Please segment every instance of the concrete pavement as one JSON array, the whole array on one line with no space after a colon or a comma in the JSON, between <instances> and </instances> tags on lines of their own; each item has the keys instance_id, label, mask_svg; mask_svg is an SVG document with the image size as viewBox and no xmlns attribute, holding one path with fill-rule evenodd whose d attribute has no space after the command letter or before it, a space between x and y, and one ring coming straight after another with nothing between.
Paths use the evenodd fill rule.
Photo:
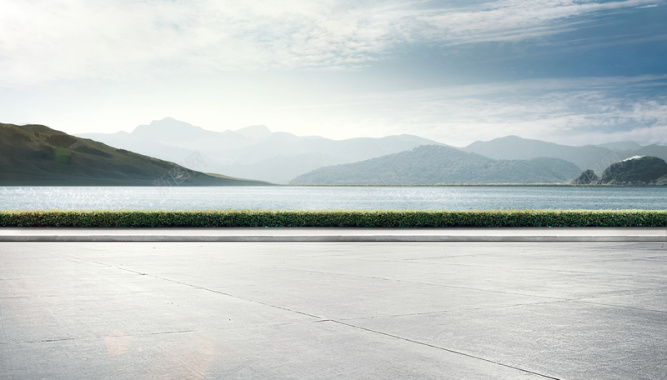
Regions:
<instances>
[{"instance_id":1,"label":"concrete pavement","mask_svg":"<svg viewBox=\"0 0 667 380\"><path fill-rule=\"evenodd\" d=\"M0 378L7 379L143 379L370 379L663 379L667 369L667 242L487 243L24 243L4 242L0 244Z\"/></svg>"},{"instance_id":2,"label":"concrete pavement","mask_svg":"<svg viewBox=\"0 0 667 380\"><path fill-rule=\"evenodd\" d=\"M145 228L123 229L75 228L0 228L0 242L239 242L667 242L667 228L435 228L413 229L390 228L384 229L370 228L366 229L356 228Z\"/></svg>"}]
</instances>

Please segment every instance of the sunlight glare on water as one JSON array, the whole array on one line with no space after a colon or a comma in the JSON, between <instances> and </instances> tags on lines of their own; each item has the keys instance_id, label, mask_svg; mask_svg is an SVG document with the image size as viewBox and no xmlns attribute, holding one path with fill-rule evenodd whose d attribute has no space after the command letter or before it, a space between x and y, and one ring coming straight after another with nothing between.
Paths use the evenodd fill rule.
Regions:
<instances>
[{"instance_id":1,"label":"sunlight glare on water","mask_svg":"<svg viewBox=\"0 0 667 380\"><path fill-rule=\"evenodd\" d=\"M568 187L546 186L470 186L342 187L322 187L274 186L268 187L0 187L0 209L11 210L80 209L118 209L135 210L152 209L175 210L233 209L443 209L449 210L520 209L667 209L667 187Z\"/></svg>"}]
</instances>

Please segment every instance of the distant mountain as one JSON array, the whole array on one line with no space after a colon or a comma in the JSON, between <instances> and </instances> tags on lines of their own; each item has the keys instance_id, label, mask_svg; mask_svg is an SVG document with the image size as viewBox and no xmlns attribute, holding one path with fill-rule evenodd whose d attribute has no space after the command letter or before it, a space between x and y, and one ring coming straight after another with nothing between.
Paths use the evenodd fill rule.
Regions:
<instances>
[{"instance_id":1,"label":"distant mountain","mask_svg":"<svg viewBox=\"0 0 667 380\"><path fill-rule=\"evenodd\" d=\"M81 134L77 136L95 139L115 147L134 151L174 162L181 163L186 156L196 153L202 155L206 172L218 172L237 177L258 179L275 183L287 183L290 179L320 167L358 161L411 149L421 145L439 144L438 142L411 135L392 136L381 138L358 138L342 140L334 140L316 136L297 136L293 134L281 132L271 132L266 126L253 126L234 131L215 132L206 130L181 121L167 118L137 128L131 133L99 134Z\"/></svg>"},{"instance_id":2,"label":"distant mountain","mask_svg":"<svg viewBox=\"0 0 667 380\"><path fill-rule=\"evenodd\" d=\"M475 142L464 148L465 151L476 153L495 159L530 159L539 157L560 158L574 163L581 169L592 169L596 172L600 172L611 163L619 160L618 154L610 149L597 146L591 146L578 147L568 146L537 140L526 139L516 136L509 136L485 142Z\"/></svg>"},{"instance_id":3,"label":"distant mountain","mask_svg":"<svg viewBox=\"0 0 667 380\"><path fill-rule=\"evenodd\" d=\"M634 142L620 142L597 145L591 145L579 147L563 145L535 140L526 139L515 136L509 136L485 142L474 142L463 150L480 154L490 158L499 159L528 159L542 157L560 158L575 163L581 170L592 169L596 175L601 175L604 169L612 164L632 156L653 156L667 160L667 146L661 145L651 145L643 147L639 144Z\"/></svg>"},{"instance_id":4,"label":"distant mountain","mask_svg":"<svg viewBox=\"0 0 667 380\"><path fill-rule=\"evenodd\" d=\"M250 178L277 183L288 183L291 179L319 168L362 161L409 150L422 145L446 145L435 141L411 135L402 135L379 138L356 138L341 140L334 140L316 136L300 136L283 132L274 132L262 125L252 126L233 131L214 132L169 117L136 128L131 133L121 132L110 134L95 133L81 134L77 136L93 139L114 147L128 150L180 164L195 170L220 173L235 177ZM654 145L643 147L633 142L622 142L592 146L576 147L520 138L514 135L485 142L476 142L463 149L492 159L525 160L537 158L557 158L572 162L582 170L591 169L599 176L605 168L614 163L635 155L646 155L667 159L667 146ZM186 158L193 155L201 157L198 167L188 166ZM635 150L627 149L641 147Z\"/></svg>"},{"instance_id":5,"label":"distant mountain","mask_svg":"<svg viewBox=\"0 0 667 380\"><path fill-rule=\"evenodd\" d=\"M616 152L633 151L637 150L642 148L642 145L632 141L624 141L620 142L615 142L602 144L598 144L595 146L606 148Z\"/></svg>"},{"instance_id":6,"label":"distant mountain","mask_svg":"<svg viewBox=\"0 0 667 380\"><path fill-rule=\"evenodd\" d=\"M272 133L268 127L261 125L257 125L255 126L250 126L236 130L235 133L244 137L252 141L261 141L267 139Z\"/></svg>"},{"instance_id":7,"label":"distant mountain","mask_svg":"<svg viewBox=\"0 0 667 380\"><path fill-rule=\"evenodd\" d=\"M152 186L152 185L173 186L177 185L194 186L258 185L263 183L226 177L215 177L168 162L134 153L126 150L114 148L92 140L75 137L42 125L26 125L0 124L0 185L6 186L39 185Z\"/></svg>"},{"instance_id":8,"label":"distant mountain","mask_svg":"<svg viewBox=\"0 0 667 380\"><path fill-rule=\"evenodd\" d=\"M429 145L417 147L411 150L354 163L321 168L294 178L289 184L377 184L381 185L404 184L498 184L515 183L519 184L540 183L566 183L579 174L581 170L572 163L561 159L539 158L528 160L496 160L450 147Z\"/></svg>"},{"instance_id":9,"label":"distant mountain","mask_svg":"<svg viewBox=\"0 0 667 380\"><path fill-rule=\"evenodd\" d=\"M171 141L175 142L205 140L211 138L215 138L217 134L199 127L171 118L166 118L158 122L155 121L148 125L141 125L135 128L131 135L145 139L153 139L156 135L159 141Z\"/></svg>"},{"instance_id":10,"label":"distant mountain","mask_svg":"<svg viewBox=\"0 0 667 380\"><path fill-rule=\"evenodd\" d=\"M650 185L654 184L667 185L667 162L661 158L644 156L636 156L611 165L605 170L598 183L602 184L623 185Z\"/></svg>"},{"instance_id":11,"label":"distant mountain","mask_svg":"<svg viewBox=\"0 0 667 380\"><path fill-rule=\"evenodd\" d=\"M118 148L130 150L155 157L175 162L179 162L193 153L201 153L208 150L233 150L257 143L263 139L253 138L253 133L236 133L231 131L219 132L208 131L188 123L169 118L158 121L154 121L148 125L141 125L135 128L131 133L119 132L111 134L99 133L87 133L77 134L78 137L93 139Z\"/></svg>"},{"instance_id":12,"label":"distant mountain","mask_svg":"<svg viewBox=\"0 0 667 380\"><path fill-rule=\"evenodd\" d=\"M657 157L667 161L667 146L661 145L652 144L630 152L628 152L624 158L636 156L646 156Z\"/></svg>"}]
</instances>

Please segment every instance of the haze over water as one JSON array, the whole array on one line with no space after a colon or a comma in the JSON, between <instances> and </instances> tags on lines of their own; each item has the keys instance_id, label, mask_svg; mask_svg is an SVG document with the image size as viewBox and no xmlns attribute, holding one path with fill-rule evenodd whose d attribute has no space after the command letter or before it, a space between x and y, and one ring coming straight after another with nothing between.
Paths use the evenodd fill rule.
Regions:
<instances>
[{"instance_id":1,"label":"haze over water","mask_svg":"<svg viewBox=\"0 0 667 380\"><path fill-rule=\"evenodd\" d=\"M378 187L374 186L344 187L176 187L0 187L0 210L40 210L53 209L74 210L107 209L145 210L150 209L173 210L244 209L380 209L384 210L395 209L489 210L494 209L647 209L662 210L667 209L667 187L578 187L556 186L472 186Z\"/></svg>"}]
</instances>

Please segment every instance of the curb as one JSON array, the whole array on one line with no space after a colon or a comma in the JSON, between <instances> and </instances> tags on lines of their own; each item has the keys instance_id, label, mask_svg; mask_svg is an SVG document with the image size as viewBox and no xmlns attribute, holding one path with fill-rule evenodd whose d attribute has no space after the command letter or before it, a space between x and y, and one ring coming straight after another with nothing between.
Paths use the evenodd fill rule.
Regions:
<instances>
[{"instance_id":1,"label":"curb","mask_svg":"<svg viewBox=\"0 0 667 380\"><path fill-rule=\"evenodd\" d=\"M518 235L496 236L417 235L409 236L387 235L362 235L346 236L342 235L334 236L330 235L314 236L268 236L264 235L248 236L226 236L142 235L85 235L67 236L22 235L18 236L0 236L0 242L109 242L212 242L362 242L384 242L388 243L409 242L546 242L649 242L654 243L667 242L667 236L538 236L526 236Z\"/></svg>"}]
</instances>

